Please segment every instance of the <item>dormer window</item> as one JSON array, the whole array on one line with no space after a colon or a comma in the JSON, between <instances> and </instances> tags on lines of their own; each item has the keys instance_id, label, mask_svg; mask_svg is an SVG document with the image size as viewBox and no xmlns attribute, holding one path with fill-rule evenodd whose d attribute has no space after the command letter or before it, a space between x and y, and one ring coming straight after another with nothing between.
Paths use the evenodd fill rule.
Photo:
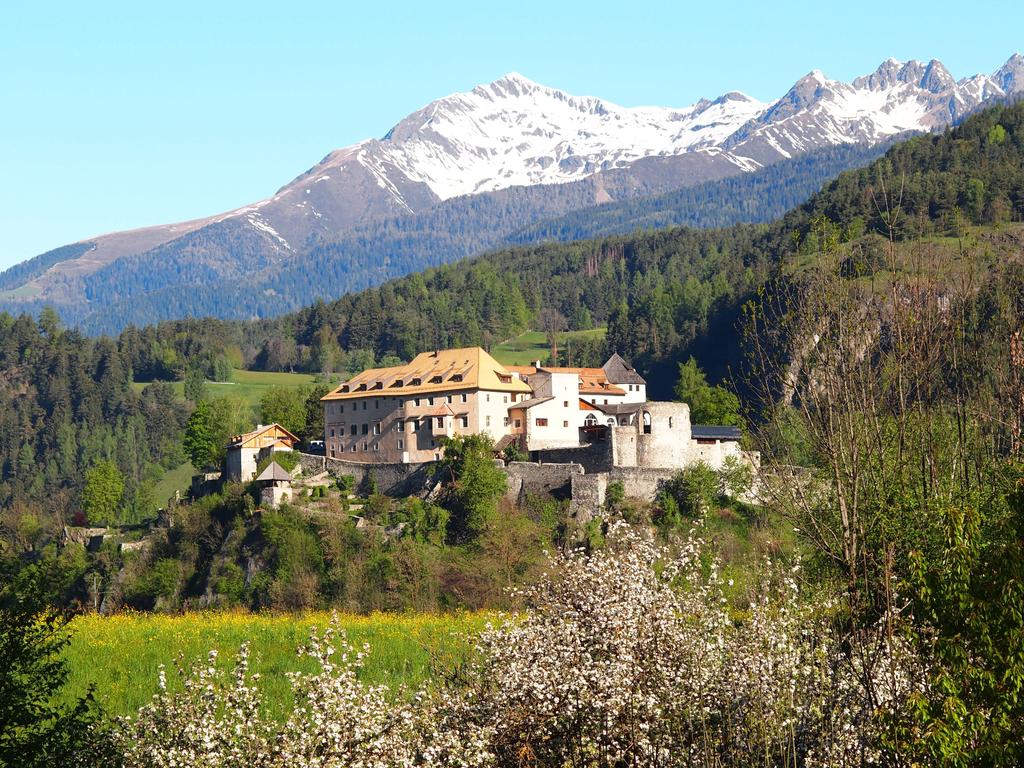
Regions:
<instances>
[{"instance_id":1,"label":"dormer window","mask_svg":"<svg viewBox=\"0 0 1024 768\"><path fill-rule=\"evenodd\" d=\"M421 379L419 378L413 378L411 381L410 386L420 386L421 384Z\"/></svg>"},{"instance_id":2,"label":"dormer window","mask_svg":"<svg viewBox=\"0 0 1024 768\"><path fill-rule=\"evenodd\" d=\"M432 384L438 384L442 383L442 377L439 375L435 376L433 376L430 380L431 385Z\"/></svg>"},{"instance_id":3,"label":"dormer window","mask_svg":"<svg viewBox=\"0 0 1024 768\"><path fill-rule=\"evenodd\" d=\"M505 383L511 383L511 375L498 374L498 378L500 382Z\"/></svg>"},{"instance_id":4,"label":"dormer window","mask_svg":"<svg viewBox=\"0 0 1024 768\"><path fill-rule=\"evenodd\" d=\"M451 377L451 381L454 382L462 382L463 378L462 374L456 374Z\"/></svg>"}]
</instances>

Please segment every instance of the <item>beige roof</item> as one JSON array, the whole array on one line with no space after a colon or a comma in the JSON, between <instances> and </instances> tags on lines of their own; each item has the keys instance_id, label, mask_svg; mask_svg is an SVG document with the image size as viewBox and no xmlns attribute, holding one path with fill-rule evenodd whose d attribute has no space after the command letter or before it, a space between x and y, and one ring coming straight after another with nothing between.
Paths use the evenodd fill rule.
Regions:
<instances>
[{"instance_id":1,"label":"beige roof","mask_svg":"<svg viewBox=\"0 0 1024 768\"><path fill-rule=\"evenodd\" d=\"M414 395L457 390L483 390L531 393L531 389L527 384L512 376L511 372L480 347L423 352L406 365L387 368L367 369L342 384L322 399L326 401L343 400L386 395Z\"/></svg>"}]
</instances>

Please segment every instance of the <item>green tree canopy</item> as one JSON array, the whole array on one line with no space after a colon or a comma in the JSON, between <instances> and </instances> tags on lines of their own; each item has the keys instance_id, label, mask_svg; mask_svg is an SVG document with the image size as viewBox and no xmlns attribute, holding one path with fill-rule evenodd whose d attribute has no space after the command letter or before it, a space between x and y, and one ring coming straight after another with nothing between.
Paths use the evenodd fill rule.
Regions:
<instances>
[{"instance_id":1,"label":"green tree canopy","mask_svg":"<svg viewBox=\"0 0 1024 768\"><path fill-rule=\"evenodd\" d=\"M113 523L118 521L121 500L124 492L124 479L116 464L111 460L100 459L85 473L85 482L81 494L82 509L89 521L93 523Z\"/></svg>"},{"instance_id":2,"label":"green tree canopy","mask_svg":"<svg viewBox=\"0 0 1024 768\"><path fill-rule=\"evenodd\" d=\"M446 505L453 514L450 532L455 539L475 537L484 531L496 513L498 501L508 488L505 474L496 465L493 458L493 442L484 434L474 434L443 439L444 454L438 470L445 487Z\"/></svg>"},{"instance_id":3,"label":"green tree canopy","mask_svg":"<svg viewBox=\"0 0 1024 768\"><path fill-rule=\"evenodd\" d=\"M740 411L740 404L736 395L724 387L711 385L707 382L704 372L697 364L696 360L691 356L686 363L679 363L679 376L674 391L677 399L689 405L691 422L697 424L711 424L743 427L744 423Z\"/></svg>"},{"instance_id":4,"label":"green tree canopy","mask_svg":"<svg viewBox=\"0 0 1024 768\"><path fill-rule=\"evenodd\" d=\"M308 419L307 408L307 393L306 389L276 386L268 389L262 396L260 402L261 421L266 424L277 423L289 431L301 437L306 437Z\"/></svg>"},{"instance_id":5,"label":"green tree canopy","mask_svg":"<svg viewBox=\"0 0 1024 768\"><path fill-rule=\"evenodd\" d=\"M183 442L183 446L193 465L197 468L213 467L218 463L219 451L216 441L216 431L212 416L213 409L209 401L202 401L197 406L187 421Z\"/></svg>"},{"instance_id":6,"label":"green tree canopy","mask_svg":"<svg viewBox=\"0 0 1024 768\"><path fill-rule=\"evenodd\" d=\"M100 714L90 691L85 697L59 704L68 675L67 663L60 655L70 640L66 629L71 617L68 612L52 607L53 593L61 577L45 563L22 567L15 562L0 561L0 766L22 767L107 765L110 754L104 750L103 732L98 728Z\"/></svg>"}]
</instances>

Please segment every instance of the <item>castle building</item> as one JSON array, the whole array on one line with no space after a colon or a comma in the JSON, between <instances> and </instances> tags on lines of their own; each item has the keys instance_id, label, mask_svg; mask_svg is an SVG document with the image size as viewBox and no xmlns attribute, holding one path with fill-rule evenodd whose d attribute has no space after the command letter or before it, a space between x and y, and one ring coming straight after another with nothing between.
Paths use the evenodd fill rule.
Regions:
<instances>
[{"instance_id":1,"label":"castle building","mask_svg":"<svg viewBox=\"0 0 1024 768\"><path fill-rule=\"evenodd\" d=\"M679 468L691 461L702 460L719 467L728 455L739 455L739 431L734 428L691 426L687 404L647 402L646 381L616 353L601 368L574 368L543 366L503 366L480 347L423 352L406 365L362 371L323 398L325 422L325 455L331 459L374 464L414 464L439 460L442 451L441 438L481 433L490 436L499 451L511 443L543 461L545 451L581 448L604 441L613 465L623 467Z\"/></svg>"},{"instance_id":2,"label":"castle building","mask_svg":"<svg viewBox=\"0 0 1024 768\"><path fill-rule=\"evenodd\" d=\"M531 398L534 392L529 385L479 347L423 352L406 365L365 370L342 384L323 398L325 419L325 450L327 457L365 463L421 463L440 459L440 438L480 433L489 435L496 443L514 428L508 408L513 404Z\"/></svg>"}]
</instances>

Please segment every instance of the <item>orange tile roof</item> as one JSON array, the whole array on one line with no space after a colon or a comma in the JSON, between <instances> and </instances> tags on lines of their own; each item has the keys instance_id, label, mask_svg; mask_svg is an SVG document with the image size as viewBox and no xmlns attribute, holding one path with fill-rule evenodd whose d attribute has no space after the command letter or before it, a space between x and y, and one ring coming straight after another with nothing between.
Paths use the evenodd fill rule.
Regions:
<instances>
[{"instance_id":1,"label":"orange tile roof","mask_svg":"<svg viewBox=\"0 0 1024 768\"><path fill-rule=\"evenodd\" d=\"M539 369L533 366L509 366L508 369L524 375L532 375L541 370L552 373L576 373L580 379L579 390L581 394L601 394L617 396L626 394L625 390L608 382L605 372L602 368L582 367L561 367L543 366Z\"/></svg>"},{"instance_id":2,"label":"orange tile roof","mask_svg":"<svg viewBox=\"0 0 1024 768\"><path fill-rule=\"evenodd\" d=\"M465 390L482 390L531 393L531 388L524 382L512 376L510 371L481 348L473 347L421 353L407 365L384 368L368 369L354 376L321 399L325 401L353 399L386 395L423 394L437 392Z\"/></svg>"}]
</instances>

